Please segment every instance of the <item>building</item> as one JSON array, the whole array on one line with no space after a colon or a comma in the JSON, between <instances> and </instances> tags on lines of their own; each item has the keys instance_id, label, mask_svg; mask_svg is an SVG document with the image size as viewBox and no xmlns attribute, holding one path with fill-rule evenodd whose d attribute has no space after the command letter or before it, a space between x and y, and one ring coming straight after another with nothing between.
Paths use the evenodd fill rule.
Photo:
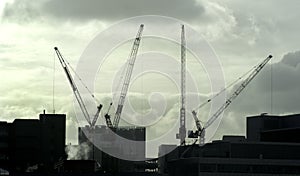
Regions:
<instances>
[{"instance_id":1,"label":"building","mask_svg":"<svg viewBox=\"0 0 300 176\"><path fill-rule=\"evenodd\" d=\"M56 161L61 160L66 158L65 150L66 138L66 115L64 114L40 114L39 118L40 120L41 139L40 142L41 148L40 152L42 157L41 158L41 162L45 164L46 165L51 166L51 168L47 168L47 170L54 168L52 166Z\"/></svg>"},{"instance_id":2,"label":"building","mask_svg":"<svg viewBox=\"0 0 300 176\"><path fill-rule=\"evenodd\" d=\"M166 163L158 165L166 167L159 168L162 175L176 176L183 175L270 175L274 174L289 175L300 175L300 140L298 131L300 126L300 115L296 114L283 116L271 116L264 114L247 118L247 138L243 136L224 136L222 140L216 141L200 146L198 144L178 147L164 158Z\"/></svg>"},{"instance_id":3,"label":"building","mask_svg":"<svg viewBox=\"0 0 300 176\"><path fill-rule=\"evenodd\" d=\"M178 147L175 145L168 145L164 144L159 146L159 151L158 156L161 156L158 159L158 170L160 174L167 173L168 173L168 161L170 161L178 158L178 151L173 149L175 149Z\"/></svg>"},{"instance_id":4,"label":"building","mask_svg":"<svg viewBox=\"0 0 300 176\"><path fill-rule=\"evenodd\" d=\"M250 141L255 141L276 142L283 142L300 143L300 114L287 115L283 116L278 116L272 115L262 114L258 116L247 117L247 140Z\"/></svg>"},{"instance_id":5,"label":"building","mask_svg":"<svg viewBox=\"0 0 300 176\"><path fill-rule=\"evenodd\" d=\"M8 151L9 153L9 145L8 147L9 139L9 124L6 122L0 122L0 160L3 161L7 161L9 158Z\"/></svg>"},{"instance_id":6,"label":"building","mask_svg":"<svg viewBox=\"0 0 300 176\"><path fill-rule=\"evenodd\" d=\"M40 151L41 147L40 143L42 135L41 136L40 129L40 123L38 119L15 119L11 125L10 127L9 140L9 150L10 162L12 162L12 169L16 171L21 172L26 171L27 168L36 165L40 163L41 159Z\"/></svg>"},{"instance_id":7,"label":"building","mask_svg":"<svg viewBox=\"0 0 300 176\"><path fill-rule=\"evenodd\" d=\"M13 173L14 172L25 172L29 168L42 171L48 171L53 169L53 164L60 159L66 158L65 149L65 130L66 116L63 114L40 114L39 119L16 119L11 123L4 122L0 122L1 129L0 130L0 168L6 169Z\"/></svg>"},{"instance_id":8,"label":"building","mask_svg":"<svg viewBox=\"0 0 300 176\"><path fill-rule=\"evenodd\" d=\"M145 142L146 136L145 127L120 127L112 131L107 127L102 125L98 125L92 131L89 126L81 127L78 128L78 137L79 145L86 144L90 145L90 149L88 153L88 157L85 159L95 160L101 165L101 169L105 172L111 173L130 172L144 172L145 168L140 166L145 162L143 161L130 161L109 155L113 153L119 156L124 156L130 158L141 158L145 159L146 151ZM129 140L140 141L139 145L129 145L121 140L117 140L115 135L120 136ZM94 136L93 141L89 140L90 136ZM103 149L98 148L99 144Z\"/></svg>"},{"instance_id":9,"label":"building","mask_svg":"<svg viewBox=\"0 0 300 176\"><path fill-rule=\"evenodd\" d=\"M4 175L8 173L5 169L9 167L9 158L10 160L9 153L9 134L10 124L9 124L6 122L0 122L0 175Z\"/></svg>"}]
</instances>

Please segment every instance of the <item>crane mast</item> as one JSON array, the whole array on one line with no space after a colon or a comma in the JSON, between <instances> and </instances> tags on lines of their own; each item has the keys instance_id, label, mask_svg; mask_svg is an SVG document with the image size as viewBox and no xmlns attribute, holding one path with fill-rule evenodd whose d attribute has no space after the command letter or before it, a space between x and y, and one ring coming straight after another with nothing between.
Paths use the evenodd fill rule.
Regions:
<instances>
[{"instance_id":1,"label":"crane mast","mask_svg":"<svg viewBox=\"0 0 300 176\"><path fill-rule=\"evenodd\" d=\"M139 47L141 39L141 37L144 26L145 25L141 24L135 39L134 42L129 58L124 80L117 108L114 118L113 125L116 129L117 128L119 124L120 118L122 111L129 86L130 81L134 65Z\"/></svg>"},{"instance_id":2,"label":"crane mast","mask_svg":"<svg viewBox=\"0 0 300 176\"><path fill-rule=\"evenodd\" d=\"M57 47L54 47L56 53L63 68L69 82L71 86L73 92L79 105L82 112L84 116L91 128L93 128L94 127L99 116L99 114L102 108L102 104L99 104L99 106L97 106L97 111L92 121L91 120L91 119L85 105L78 89L75 83L73 78L70 73L70 71L62 55L58 49Z\"/></svg>"},{"instance_id":3,"label":"crane mast","mask_svg":"<svg viewBox=\"0 0 300 176\"><path fill-rule=\"evenodd\" d=\"M250 74L241 84L234 92L225 102L211 117L205 124L198 133L203 135L199 135L200 139L200 143L202 142L204 143L205 138L204 140L205 129L209 127L220 115L232 102L245 88L257 75L264 67L270 60L272 57L272 55L270 55L260 63ZM195 111L193 111L194 118L198 120L197 116ZM196 124L197 126L197 121Z\"/></svg>"},{"instance_id":4,"label":"crane mast","mask_svg":"<svg viewBox=\"0 0 300 176\"><path fill-rule=\"evenodd\" d=\"M186 111L185 107L186 93L186 47L185 32L184 25L182 25L181 32L181 99L180 118L180 122L179 135L180 143L181 145L185 145L186 131Z\"/></svg>"}]
</instances>

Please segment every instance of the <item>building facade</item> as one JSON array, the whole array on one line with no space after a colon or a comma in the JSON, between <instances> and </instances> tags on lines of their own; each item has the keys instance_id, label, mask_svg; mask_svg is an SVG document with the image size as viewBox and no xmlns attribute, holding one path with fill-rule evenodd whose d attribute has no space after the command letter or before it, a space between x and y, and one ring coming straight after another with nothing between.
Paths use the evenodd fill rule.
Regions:
<instances>
[{"instance_id":1,"label":"building facade","mask_svg":"<svg viewBox=\"0 0 300 176\"><path fill-rule=\"evenodd\" d=\"M112 130L107 127L103 125L99 125L92 129L88 126L78 128L78 137L79 145L86 144L90 147L88 154L88 159L92 160L96 160L101 166L102 170L106 172L112 173L127 172L143 172L145 168L141 167L142 163L138 161L130 161L118 158L118 154L120 156L131 158L142 158L143 161L146 156L146 148L145 143L146 135L145 128L141 127L120 127ZM130 145L126 144L125 140L120 140L116 139L116 136L129 140L136 141L140 142L136 145ZM116 156L112 156L113 153Z\"/></svg>"},{"instance_id":2,"label":"building facade","mask_svg":"<svg viewBox=\"0 0 300 176\"><path fill-rule=\"evenodd\" d=\"M12 172L25 172L29 169L41 170L48 171L53 169L53 164L59 160L66 158L65 149L65 134L66 118L65 114L40 114L39 119L16 119L11 123L4 122L0 122L1 129L0 130L0 168L3 168Z\"/></svg>"}]
</instances>

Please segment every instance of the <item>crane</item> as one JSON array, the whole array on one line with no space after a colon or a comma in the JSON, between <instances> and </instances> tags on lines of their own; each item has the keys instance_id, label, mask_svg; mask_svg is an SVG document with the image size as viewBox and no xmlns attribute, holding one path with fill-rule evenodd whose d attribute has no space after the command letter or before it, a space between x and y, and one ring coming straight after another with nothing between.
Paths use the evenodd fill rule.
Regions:
<instances>
[{"instance_id":1,"label":"crane","mask_svg":"<svg viewBox=\"0 0 300 176\"><path fill-rule=\"evenodd\" d=\"M199 119L198 119L196 111L194 109L192 112L197 128L196 134L200 139L199 143L202 144L204 144L205 140L205 129L209 127L220 115L232 102L245 88L257 75L270 60L272 57L272 55L270 55L265 59L257 66L255 68L249 75L240 85L234 92L225 102L209 119L203 126L202 128L202 126Z\"/></svg>"},{"instance_id":2,"label":"crane","mask_svg":"<svg viewBox=\"0 0 300 176\"><path fill-rule=\"evenodd\" d=\"M54 49L64 70L68 80L71 86L73 92L79 105L82 112L90 127L90 128L94 128L96 123L99 116L99 114L102 108L102 104L100 104L97 106L97 110L92 120L91 119L89 114L85 105L78 89L75 83L73 78L70 73L67 63L60 52L57 47L54 47Z\"/></svg>"},{"instance_id":3,"label":"crane","mask_svg":"<svg viewBox=\"0 0 300 176\"><path fill-rule=\"evenodd\" d=\"M203 144L205 141L205 131L201 124L200 120L198 119L196 111L192 111L192 113L197 129L195 133L190 133L189 137L192 136L196 137L196 138L200 137L200 144Z\"/></svg>"},{"instance_id":4,"label":"crane","mask_svg":"<svg viewBox=\"0 0 300 176\"><path fill-rule=\"evenodd\" d=\"M111 102L109 106L109 107L106 114L105 113L105 118L107 126L107 127L112 128L113 128L113 127L110 117L109 112L111 108L112 104Z\"/></svg>"},{"instance_id":5,"label":"crane","mask_svg":"<svg viewBox=\"0 0 300 176\"><path fill-rule=\"evenodd\" d=\"M180 118L180 125L179 132L177 136L180 140L180 144L183 145L185 145L186 132L186 124L185 126L186 120L186 111L185 107L186 93L186 88L185 90L186 84L185 86L186 78L186 47L185 32L184 25L182 25L181 28L181 99Z\"/></svg>"},{"instance_id":6,"label":"crane","mask_svg":"<svg viewBox=\"0 0 300 176\"><path fill-rule=\"evenodd\" d=\"M117 128L119 124L120 118L122 111L129 86L130 81L134 65L139 47L141 39L142 33L144 26L142 23L139 28L138 32L134 41L130 55L128 60L128 64L126 68L126 71L124 80L123 85L121 91L120 97L118 103L117 109L115 113L113 124L112 126L111 123L110 117L107 113L105 116L106 122L108 127L112 127Z\"/></svg>"}]
</instances>

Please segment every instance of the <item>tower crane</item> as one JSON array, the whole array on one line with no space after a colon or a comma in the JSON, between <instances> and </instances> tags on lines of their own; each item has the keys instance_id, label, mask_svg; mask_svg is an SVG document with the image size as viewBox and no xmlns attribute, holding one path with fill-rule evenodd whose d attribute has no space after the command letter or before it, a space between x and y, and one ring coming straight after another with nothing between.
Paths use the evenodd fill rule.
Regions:
<instances>
[{"instance_id":1,"label":"tower crane","mask_svg":"<svg viewBox=\"0 0 300 176\"><path fill-rule=\"evenodd\" d=\"M112 127L116 128L118 127L121 115L125 100L128 90L131 77L137 54L139 47L141 39L142 33L144 26L142 23L139 28L138 32L134 41L130 55L128 60L128 64L126 68L126 71L124 80L121 91L120 97L118 103L117 109L115 113L113 124L112 124L110 119L110 115L106 114L105 115L106 122L108 127Z\"/></svg>"},{"instance_id":2,"label":"tower crane","mask_svg":"<svg viewBox=\"0 0 300 176\"><path fill-rule=\"evenodd\" d=\"M234 92L225 102L209 119L206 123L202 126L199 119L198 119L196 111L194 109L192 112L197 128L196 134L200 139L199 143L202 144L204 144L205 140L205 131L209 126L213 124L213 123L220 115L232 102L245 88L257 75L270 60L272 57L272 55L270 55L265 59L257 66L255 68L249 75L240 85Z\"/></svg>"},{"instance_id":3,"label":"tower crane","mask_svg":"<svg viewBox=\"0 0 300 176\"><path fill-rule=\"evenodd\" d=\"M177 136L180 140L180 144L183 145L185 145L186 132L186 124L185 126L186 120L186 111L185 107L186 93L186 83L185 85L186 79L186 47L185 32L184 25L182 25L181 28L181 99L180 118L180 125L179 132Z\"/></svg>"},{"instance_id":4,"label":"tower crane","mask_svg":"<svg viewBox=\"0 0 300 176\"><path fill-rule=\"evenodd\" d=\"M54 47L54 49L64 70L68 80L71 86L73 92L79 105L82 112L90 127L90 128L94 128L96 123L99 116L99 114L102 108L102 104L99 104L97 107L97 111L92 120L91 119L89 114L85 105L78 89L75 83L73 78L70 73L69 67L68 67L67 63L60 52L57 47Z\"/></svg>"}]
</instances>

